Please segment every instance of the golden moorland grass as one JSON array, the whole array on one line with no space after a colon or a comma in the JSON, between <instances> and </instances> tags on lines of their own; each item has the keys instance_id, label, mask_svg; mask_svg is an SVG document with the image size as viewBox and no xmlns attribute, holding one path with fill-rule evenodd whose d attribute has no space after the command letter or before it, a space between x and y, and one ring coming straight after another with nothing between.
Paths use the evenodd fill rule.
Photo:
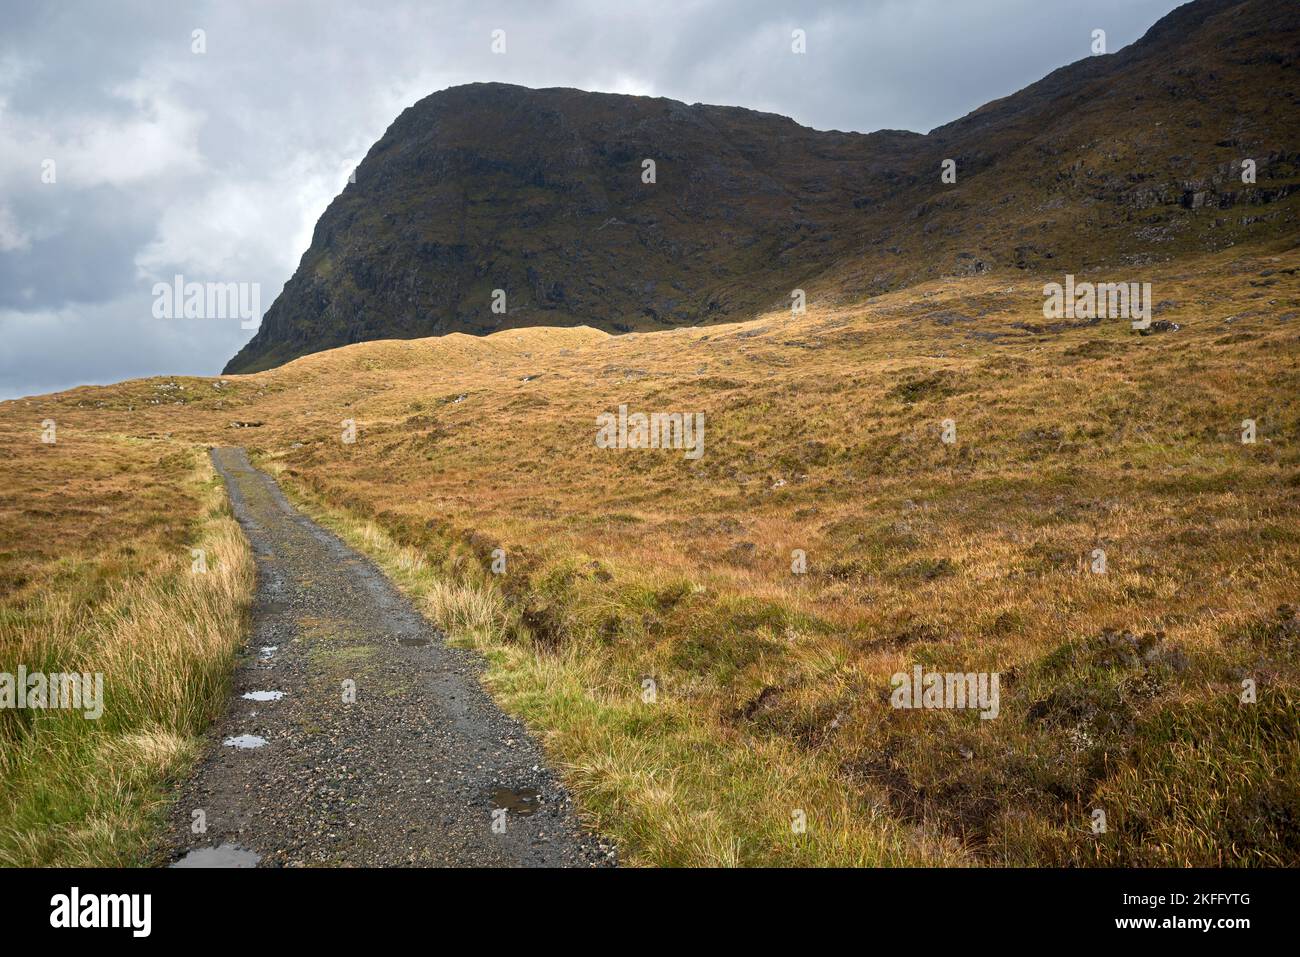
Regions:
<instances>
[{"instance_id":1,"label":"golden moorland grass","mask_svg":"<svg viewBox=\"0 0 1300 957\"><path fill-rule=\"evenodd\" d=\"M306 506L378 560L454 638L485 650L492 690L537 730L594 824L620 842L624 859L645 864L1293 864L1300 863L1297 621L1300 253L1278 247L1139 269L1173 330L1139 337L1121 320L1046 321L1041 311L1044 276L1013 273L940 281L858 303L822 304L741 324L616 337L585 328L353 345L251 376L141 380L0 405L4 428L34 431L45 416L88 433L248 446ZM633 412L704 412L705 454L596 448L596 417L626 403ZM919 666L941 672L998 672L1000 712L892 709L890 676ZM939 440L945 419L956 424L955 445ZM492 574L495 549L505 550L506 574ZM1256 422L1257 441L1241 442L1245 419ZM1243 680L1255 683L1257 701L1242 703ZM346 420L356 423L357 442L341 442Z\"/></svg>"},{"instance_id":2,"label":"golden moorland grass","mask_svg":"<svg viewBox=\"0 0 1300 957\"><path fill-rule=\"evenodd\" d=\"M102 715L87 720L86 710L0 710L0 864L82 866L140 863L148 856L150 836L169 781L184 773L197 753L198 735L225 704L234 653L243 633L253 578L248 544L227 509L224 492L201 448L60 428L49 445L28 430L5 428L0 437L6 464L0 502L5 538L0 562L0 672L103 674ZM202 549L207 572L196 572L192 549Z\"/></svg>"}]
</instances>

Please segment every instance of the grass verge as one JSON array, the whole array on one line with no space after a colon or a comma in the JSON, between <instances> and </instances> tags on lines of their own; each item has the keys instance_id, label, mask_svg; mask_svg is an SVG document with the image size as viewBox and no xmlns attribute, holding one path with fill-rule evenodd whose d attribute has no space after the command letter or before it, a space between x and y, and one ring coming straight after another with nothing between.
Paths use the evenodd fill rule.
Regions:
<instances>
[{"instance_id":1,"label":"grass verge","mask_svg":"<svg viewBox=\"0 0 1300 957\"><path fill-rule=\"evenodd\" d=\"M138 530L128 539L89 536L74 544L70 539L55 562L22 572L29 585L0 605L0 672L103 674L102 717L87 720L84 710L0 709L0 866L118 866L146 863L153 829L165 804L167 784L183 775L197 758L200 733L225 704L235 652L242 637L255 576L249 546L227 507L224 490L202 449L160 450L162 444L111 438L86 439L76 452L78 469L63 472L66 483L102 481L106 476L133 475L140 486L164 486L167 494L126 494L112 511L129 513ZM80 520L54 511L44 534L57 537L61 524ZM207 572L197 573L195 549L202 549Z\"/></svg>"}]
</instances>

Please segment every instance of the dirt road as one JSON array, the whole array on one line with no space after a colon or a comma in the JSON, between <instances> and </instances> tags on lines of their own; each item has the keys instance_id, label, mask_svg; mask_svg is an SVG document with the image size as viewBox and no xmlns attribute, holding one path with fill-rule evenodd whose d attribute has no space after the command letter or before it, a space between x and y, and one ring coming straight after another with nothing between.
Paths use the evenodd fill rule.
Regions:
<instances>
[{"instance_id":1,"label":"dirt road","mask_svg":"<svg viewBox=\"0 0 1300 957\"><path fill-rule=\"evenodd\" d=\"M569 797L545 765L541 751L518 721L503 714L478 682L479 661L475 653L451 648L373 564L294 508L271 478L252 467L242 449L216 449L212 458L224 478L234 510L255 551L258 579L249 645L236 671L231 707L214 725L208 754L180 793L161 858L188 865L280 865L587 866L613 863L612 851L578 827ZM194 832L200 811L204 832Z\"/></svg>"}]
</instances>

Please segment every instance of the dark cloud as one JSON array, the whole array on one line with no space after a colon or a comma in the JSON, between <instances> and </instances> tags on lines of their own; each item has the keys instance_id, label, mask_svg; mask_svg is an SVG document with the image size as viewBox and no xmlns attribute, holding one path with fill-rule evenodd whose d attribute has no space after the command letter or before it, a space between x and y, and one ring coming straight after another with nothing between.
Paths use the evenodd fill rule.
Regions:
<instances>
[{"instance_id":1,"label":"dark cloud","mask_svg":"<svg viewBox=\"0 0 1300 957\"><path fill-rule=\"evenodd\" d=\"M136 252L152 239L160 210L153 203L142 204L139 199L112 187L97 187L77 193L52 189L34 193L20 193L11 204L14 222L28 225L35 235L28 236L25 249L0 256L0 310L39 311L73 304L100 303L129 293L139 287L135 266Z\"/></svg>"}]
</instances>

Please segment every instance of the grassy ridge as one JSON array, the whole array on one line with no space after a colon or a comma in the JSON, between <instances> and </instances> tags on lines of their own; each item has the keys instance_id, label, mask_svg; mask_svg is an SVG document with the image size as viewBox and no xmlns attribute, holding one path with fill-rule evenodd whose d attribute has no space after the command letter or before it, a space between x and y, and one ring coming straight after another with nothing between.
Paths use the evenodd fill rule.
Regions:
<instances>
[{"instance_id":1,"label":"grassy ridge","mask_svg":"<svg viewBox=\"0 0 1300 957\"><path fill-rule=\"evenodd\" d=\"M0 671L103 673L103 717L88 721L79 710L0 710L0 864L15 866L82 866L139 864L147 858L152 825L165 797L165 784L184 773L197 755L198 734L225 704L234 652L241 639L254 578L248 545L227 507L223 489L201 449L65 431L54 446L39 445L32 436L5 434L6 453L22 466L10 475L48 482L39 488L57 507L35 510L29 490L5 489L5 528L13 533L1 564L9 585L0 604ZM203 549L207 573L194 573L191 549Z\"/></svg>"}]
</instances>

